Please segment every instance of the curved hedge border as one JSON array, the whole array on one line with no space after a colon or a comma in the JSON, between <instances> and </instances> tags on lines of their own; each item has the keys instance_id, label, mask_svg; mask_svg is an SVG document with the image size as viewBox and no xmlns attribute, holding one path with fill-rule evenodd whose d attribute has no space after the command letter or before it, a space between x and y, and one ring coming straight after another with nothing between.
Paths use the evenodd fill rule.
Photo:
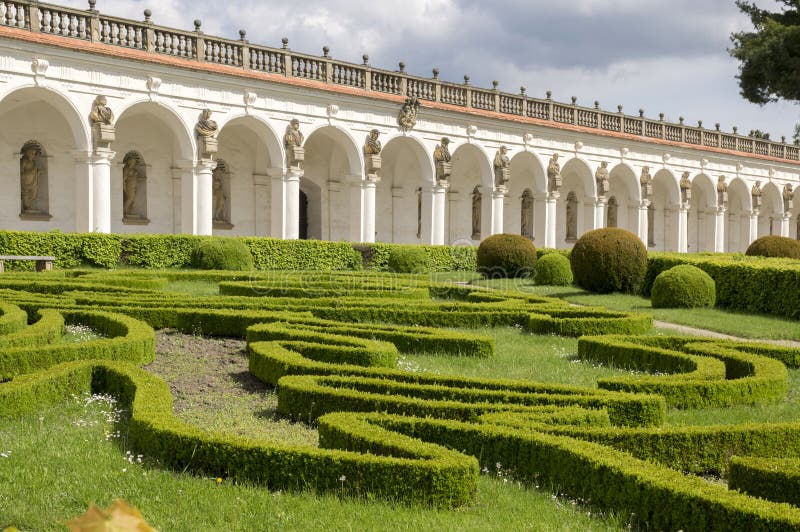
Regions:
<instances>
[{"instance_id":1,"label":"curved hedge border","mask_svg":"<svg viewBox=\"0 0 800 532\"><path fill-rule=\"evenodd\" d=\"M50 309L44 309L37 312L39 319L31 325L15 333L10 334L0 335L0 349L38 346L56 343L61 339L65 323L64 318L60 312Z\"/></svg>"},{"instance_id":2,"label":"curved hedge border","mask_svg":"<svg viewBox=\"0 0 800 532\"><path fill-rule=\"evenodd\" d=\"M5 335L15 333L21 331L27 324L28 318L27 313L14 304L0 302L0 335Z\"/></svg>"},{"instance_id":3,"label":"curved hedge border","mask_svg":"<svg viewBox=\"0 0 800 532\"><path fill-rule=\"evenodd\" d=\"M776 502L785 502L800 507L800 460L796 458L792 459L782 458L733 457L730 465L728 483L730 489L740 491L753 496Z\"/></svg>"},{"instance_id":4,"label":"curved hedge border","mask_svg":"<svg viewBox=\"0 0 800 532\"><path fill-rule=\"evenodd\" d=\"M654 393L665 397L669 406L680 408L694 408L728 406L736 404L758 404L776 402L784 398L788 387L788 373L783 363L766 357L736 350L729 345L725 347L691 337L658 337L597 336L579 338L578 354L581 359L629 368L675 374L666 376L638 375L598 379L598 386L603 389L641 393Z\"/></svg>"}]
</instances>

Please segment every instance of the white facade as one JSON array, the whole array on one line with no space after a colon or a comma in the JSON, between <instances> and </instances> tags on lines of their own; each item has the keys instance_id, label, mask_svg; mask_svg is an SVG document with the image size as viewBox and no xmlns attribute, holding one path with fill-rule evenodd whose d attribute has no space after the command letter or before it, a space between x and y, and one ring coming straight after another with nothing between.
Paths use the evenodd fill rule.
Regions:
<instances>
[{"instance_id":1,"label":"white facade","mask_svg":"<svg viewBox=\"0 0 800 532\"><path fill-rule=\"evenodd\" d=\"M0 229L246 235L372 242L453 244L474 242L496 232L521 233L523 195L533 195L530 235L538 246L570 248L568 217L574 217L577 234L608 225L611 216L616 225L636 233L653 251L743 251L755 237L771 233L799 238L800 205L788 206L782 194L785 184L797 185L800 166L797 162L674 143L503 118L497 114L422 105L415 128L404 133L396 123L403 97L335 90L321 86L258 79L86 51L0 35ZM210 108L219 126L219 150L213 158L223 160L228 172L229 226L212 223L212 162L200 160L194 126L204 108ZM46 155L47 218L21 217L20 150L30 140L38 141ZM133 150L143 159L146 219L133 224L123 216L123 157ZM109 150L95 149L88 117L95 96L104 95L115 114L116 137ZM288 168L282 138L288 122L298 118L305 137L305 159L300 172ZM381 131L382 165L379 182L367 179L361 146L372 128ZM444 136L451 138L452 174L447 185L437 182L432 153ZM494 186L493 158L500 145L508 146L511 163L507 192ZM547 162L554 153L560 154L562 186L548 193ZM608 194L599 196L595 174L602 161L609 165ZM643 198L640 177L645 166L652 176L652 195ZM480 195L480 232L473 232L473 197ZM718 204L717 182L721 175L727 184L727 205ZM691 199L685 201L678 181L689 171ZM762 205L755 209L751 192L756 181L761 183Z\"/></svg>"}]
</instances>

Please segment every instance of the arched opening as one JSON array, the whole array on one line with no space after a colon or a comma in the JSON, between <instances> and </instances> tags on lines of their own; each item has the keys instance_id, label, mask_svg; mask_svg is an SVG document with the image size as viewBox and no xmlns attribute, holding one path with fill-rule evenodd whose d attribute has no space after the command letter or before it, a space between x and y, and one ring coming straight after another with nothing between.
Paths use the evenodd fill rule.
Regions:
<instances>
[{"instance_id":1,"label":"arched opening","mask_svg":"<svg viewBox=\"0 0 800 532\"><path fill-rule=\"evenodd\" d=\"M511 157L510 166L510 178L507 184L508 191L504 204L504 232L518 234L526 236L543 245L545 238L546 212L546 177L543 165L536 155L527 151L523 151Z\"/></svg>"},{"instance_id":2,"label":"arched opening","mask_svg":"<svg viewBox=\"0 0 800 532\"><path fill-rule=\"evenodd\" d=\"M122 201L123 222L127 224L145 224L149 222L147 215L147 166L143 155L134 149L125 154L121 170L123 194Z\"/></svg>"},{"instance_id":3,"label":"arched opening","mask_svg":"<svg viewBox=\"0 0 800 532\"><path fill-rule=\"evenodd\" d=\"M376 220L376 240L397 243L424 243L422 236L422 211L423 195L430 195L430 188L433 181L433 171L430 159L421 143L412 137L402 136L390 139L384 146L381 152L381 181L377 184L376 197Z\"/></svg>"},{"instance_id":4,"label":"arched opening","mask_svg":"<svg viewBox=\"0 0 800 532\"><path fill-rule=\"evenodd\" d=\"M192 136L183 120L169 108L154 102L139 102L122 111L116 123L116 138L113 147L117 155L113 163L112 175L123 175L123 179L111 179L111 231L119 233L172 233L181 231L181 187L182 171L176 170L180 165L179 161L190 161L194 159ZM136 187L133 213L140 216L128 216L125 212L125 156L133 151L139 155L141 163L126 171L132 178L136 169Z\"/></svg>"},{"instance_id":5,"label":"arched opening","mask_svg":"<svg viewBox=\"0 0 800 532\"><path fill-rule=\"evenodd\" d=\"M223 160L226 173L221 174L227 183L226 190L227 195L225 217L215 222L214 228L220 234L249 236L256 235L260 236L269 235L271 231L271 179L267 176L270 168L281 168L283 164L281 142L273 129L266 123L252 116L238 116L222 124L218 136L219 149L218 160Z\"/></svg>"},{"instance_id":6,"label":"arched opening","mask_svg":"<svg viewBox=\"0 0 800 532\"><path fill-rule=\"evenodd\" d=\"M491 225L491 211L487 209L491 202L483 198L491 190L492 176L489 160L481 150L472 144L466 144L459 146L453 153L452 160L452 171L448 193L448 204L446 222L446 233L450 244L467 240L475 242L482 236L488 236L487 223ZM477 233L474 229L476 198L478 199L480 224ZM475 196L476 188L479 194Z\"/></svg>"},{"instance_id":7,"label":"arched opening","mask_svg":"<svg viewBox=\"0 0 800 532\"><path fill-rule=\"evenodd\" d=\"M0 129L0 149L9 156L0 158L0 228L6 229L39 231L57 228L66 231L75 231L78 214L76 207L76 179L75 152L89 153L88 122L65 97L50 89L29 87L12 91L0 100L0 120L8 126Z\"/></svg>"},{"instance_id":8,"label":"arched opening","mask_svg":"<svg viewBox=\"0 0 800 532\"><path fill-rule=\"evenodd\" d=\"M589 166L581 159L573 158L566 162L561 169L562 183L557 208L556 247L562 248L569 247L585 232L593 227L594 218L595 180Z\"/></svg>"},{"instance_id":9,"label":"arched opening","mask_svg":"<svg viewBox=\"0 0 800 532\"><path fill-rule=\"evenodd\" d=\"M762 204L759 211L758 226L758 236L775 235L780 235L781 231L781 224L783 216L783 203L782 194L779 188L773 183L769 182L762 188Z\"/></svg>"},{"instance_id":10,"label":"arched opening","mask_svg":"<svg viewBox=\"0 0 800 532\"><path fill-rule=\"evenodd\" d=\"M336 241L359 241L362 211L361 198L361 185L363 172L359 149L349 134L334 126L323 126L310 134L304 144L305 148L304 176L301 180L301 189L307 194L308 204L309 237L313 238Z\"/></svg>"},{"instance_id":11,"label":"arched opening","mask_svg":"<svg viewBox=\"0 0 800 532\"><path fill-rule=\"evenodd\" d=\"M652 232L652 238L654 245L647 246L655 251L678 251L678 221L680 201L680 193L677 181L674 175L668 169L661 169L653 175L653 194L651 199L652 213L652 223L648 222L648 233Z\"/></svg>"},{"instance_id":12,"label":"arched opening","mask_svg":"<svg viewBox=\"0 0 800 532\"><path fill-rule=\"evenodd\" d=\"M308 208L309 203L307 194L303 190L299 190L299 221L298 225L299 235L299 239L305 240L309 238L309 231Z\"/></svg>"},{"instance_id":13,"label":"arched opening","mask_svg":"<svg viewBox=\"0 0 800 532\"><path fill-rule=\"evenodd\" d=\"M717 195L716 186L710 177L705 174L698 174L692 181L690 190L691 196L689 203L687 230L687 252L713 252L715 244L716 210Z\"/></svg>"},{"instance_id":14,"label":"arched opening","mask_svg":"<svg viewBox=\"0 0 800 532\"><path fill-rule=\"evenodd\" d=\"M609 194L615 198L617 210L617 214L614 227L623 228L637 235L639 219L638 215L641 191L640 190L639 181L633 170L627 164L618 164L609 172Z\"/></svg>"},{"instance_id":15,"label":"arched opening","mask_svg":"<svg viewBox=\"0 0 800 532\"><path fill-rule=\"evenodd\" d=\"M751 202L750 190L741 179L735 178L731 182L728 188L728 218L726 226L727 242L727 252L744 252L747 248L750 242L749 237Z\"/></svg>"}]
</instances>

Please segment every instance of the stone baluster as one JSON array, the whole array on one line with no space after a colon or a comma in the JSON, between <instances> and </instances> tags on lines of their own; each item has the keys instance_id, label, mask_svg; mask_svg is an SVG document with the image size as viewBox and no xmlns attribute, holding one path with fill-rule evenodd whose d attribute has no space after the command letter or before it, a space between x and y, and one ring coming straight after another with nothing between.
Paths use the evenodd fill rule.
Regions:
<instances>
[{"instance_id":1,"label":"stone baluster","mask_svg":"<svg viewBox=\"0 0 800 532\"><path fill-rule=\"evenodd\" d=\"M91 42L96 42L100 40L100 26L99 11L95 8L96 4L96 0L89 0L89 27L88 31Z\"/></svg>"},{"instance_id":2,"label":"stone baluster","mask_svg":"<svg viewBox=\"0 0 800 532\"><path fill-rule=\"evenodd\" d=\"M201 31L202 21L199 19L195 19L194 23L196 36L196 47L197 61L205 61L205 41L203 32ZM189 49L190 45L187 38L187 52L190 53Z\"/></svg>"},{"instance_id":3,"label":"stone baluster","mask_svg":"<svg viewBox=\"0 0 800 532\"><path fill-rule=\"evenodd\" d=\"M32 32L39 32L41 23L39 7L39 0L29 0L29 4L26 6L26 10L29 29Z\"/></svg>"}]
</instances>

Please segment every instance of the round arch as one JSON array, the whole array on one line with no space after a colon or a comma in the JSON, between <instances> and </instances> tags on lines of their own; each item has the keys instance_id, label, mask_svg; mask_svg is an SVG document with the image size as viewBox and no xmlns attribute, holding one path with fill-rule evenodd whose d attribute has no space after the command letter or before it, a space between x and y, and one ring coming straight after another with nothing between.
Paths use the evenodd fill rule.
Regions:
<instances>
[{"instance_id":1,"label":"round arch","mask_svg":"<svg viewBox=\"0 0 800 532\"><path fill-rule=\"evenodd\" d=\"M678 235L679 219L679 209L681 201L678 179L670 169L662 168L653 174L653 193L650 206L652 213L648 226L648 247L655 251L670 251L677 252L679 248Z\"/></svg>"},{"instance_id":2,"label":"round arch","mask_svg":"<svg viewBox=\"0 0 800 532\"><path fill-rule=\"evenodd\" d=\"M782 192L776 184L770 181L762 187L762 204L759 210L758 231L758 236L777 235L781 235L781 224L783 216L783 205Z\"/></svg>"},{"instance_id":3,"label":"round arch","mask_svg":"<svg viewBox=\"0 0 800 532\"><path fill-rule=\"evenodd\" d=\"M609 199L614 198L617 208L616 226L637 234L639 222L639 208L641 197L641 188L635 172L631 166L624 162L616 165L609 171L609 190L607 194ZM608 214L605 225L608 226Z\"/></svg>"},{"instance_id":4,"label":"round arch","mask_svg":"<svg viewBox=\"0 0 800 532\"><path fill-rule=\"evenodd\" d=\"M726 226L726 251L731 252L744 252L747 248L750 242L750 222L752 206L752 200L749 188L745 181L738 177L732 179L728 186L728 204Z\"/></svg>"},{"instance_id":5,"label":"round arch","mask_svg":"<svg viewBox=\"0 0 800 532\"><path fill-rule=\"evenodd\" d=\"M451 152L452 171L447 199L446 233L449 243L471 241L476 242L490 234L492 209L491 194L493 187L492 162L483 148L473 143L463 143Z\"/></svg>"},{"instance_id":6,"label":"round arch","mask_svg":"<svg viewBox=\"0 0 800 532\"><path fill-rule=\"evenodd\" d=\"M218 123L219 127L220 135L229 127L242 127L247 129L255 135L265 149L271 167L282 167L285 160L285 151L282 140L283 135L278 132L270 122L256 115L250 114L241 113L233 115L227 115Z\"/></svg>"},{"instance_id":7,"label":"round arch","mask_svg":"<svg viewBox=\"0 0 800 532\"><path fill-rule=\"evenodd\" d=\"M687 217L687 251L692 252L713 252L715 245L717 196L715 184L711 177L703 172L694 176L691 181L691 195Z\"/></svg>"},{"instance_id":8,"label":"round arch","mask_svg":"<svg viewBox=\"0 0 800 532\"><path fill-rule=\"evenodd\" d=\"M508 184L508 194L504 201L504 232L508 233L521 234L543 244L546 236L546 206L547 184L545 165L536 153L525 150L512 155L510 163L510 178Z\"/></svg>"},{"instance_id":9,"label":"round arch","mask_svg":"<svg viewBox=\"0 0 800 532\"><path fill-rule=\"evenodd\" d=\"M174 136L173 140L177 142L178 154L175 158L190 161L194 161L197 148L193 128L188 125L182 116L177 113L170 107L159 101L154 101L147 99L132 100L116 111L117 115L116 123L117 127L124 120L132 116L147 115L167 126Z\"/></svg>"},{"instance_id":10,"label":"round arch","mask_svg":"<svg viewBox=\"0 0 800 532\"><path fill-rule=\"evenodd\" d=\"M561 170L562 184L556 210L556 247L562 248L571 247L582 234L594 227L594 217L596 190L594 175L590 166L587 161L579 157L572 157L562 165Z\"/></svg>"}]
</instances>

